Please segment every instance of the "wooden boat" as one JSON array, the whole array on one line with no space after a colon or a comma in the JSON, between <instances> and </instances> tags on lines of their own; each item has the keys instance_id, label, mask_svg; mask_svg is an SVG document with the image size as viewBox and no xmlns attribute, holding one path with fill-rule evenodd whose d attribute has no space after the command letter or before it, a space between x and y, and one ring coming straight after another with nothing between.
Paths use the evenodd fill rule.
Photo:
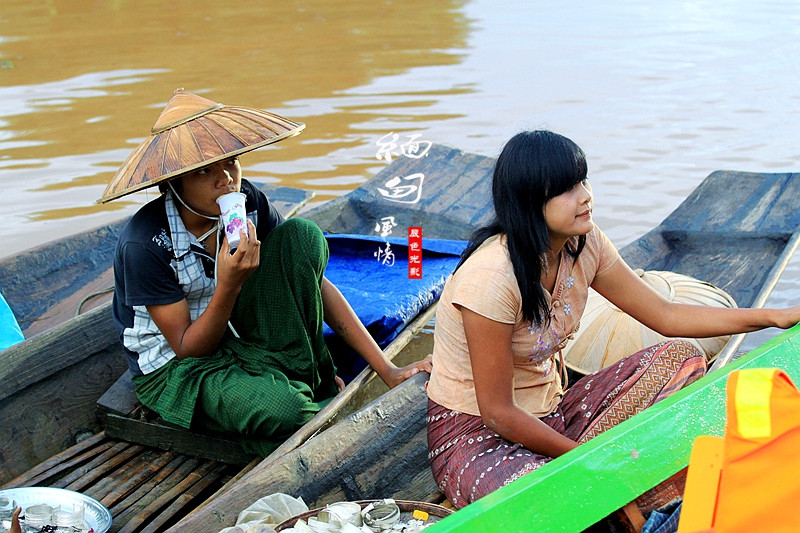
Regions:
<instances>
[{"instance_id":1,"label":"wooden boat","mask_svg":"<svg viewBox=\"0 0 800 533\"><path fill-rule=\"evenodd\" d=\"M29 339L1 352L5 364L0 368L0 419L5 427L0 442L0 481L4 487L37 485L69 488L90 494L111 508L115 519L114 530L124 527L126 531L156 531L175 520L223 484L254 465L240 466L249 461L225 440L205 439L202 459L185 453L184 445L198 452L203 437L160 425L152 428L149 421L99 413L96 402L104 395L115 405L130 398L131 391L112 387L127 368L114 331L107 302L90 302L85 313L64 320L64 312L72 313L84 297L111 284L111 256L123 221L13 257L0 262L0 289L17 314ZM421 225L426 237L465 239L473 226L491 217L489 183L493 160L437 145L422 159L400 158L356 191L303 214L331 233L375 234L375 221L390 215L399 228ZM351 413L386 390L370 371L361 372L320 414L278 450L277 455L294 448L331 421ZM380 195L393 177L420 173L428 178L420 201L410 203L394 202ZM410 323L384 351L393 358L434 315L432 306L415 317L403 317ZM285 188L273 188L267 193L286 214L309 200L306 192ZM117 431L125 424L135 424L136 443L110 437L102 431ZM215 449L223 452L209 458Z\"/></svg>"},{"instance_id":2,"label":"wooden boat","mask_svg":"<svg viewBox=\"0 0 800 533\"><path fill-rule=\"evenodd\" d=\"M95 432L104 426L94 409L96 401L125 367L115 340L109 340L110 321L101 306L2 353L10 365L3 369L2 418L13 430L1 449L5 479L23 472L6 486L35 485L58 486L82 491L104 502L114 512L116 531L162 531L195 506L202 506L177 525L175 531L213 531L233 522L237 512L265 493L279 491L303 495L310 504L331 499L360 499L405 494L409 500L434 500L440 496L430 478L424 442L424 376L419 376L296 449L315 432L375 398L374 381L363 373L309 426L264 461L241 468L117 440ZM676 270L717 283L744 305L762 304L796 246L796 216L791 207L799 185L793 175L744 175L740 173L715 173L660 227L622 251L635 266ZM422 226L428 236L462 238L491 216L489 182L493 160L437 146L422 160L399 159L358 191L305 214L330 231L372 232L376 217L393 216L400 227ZM387 203L378 190L397 175L425 174L424 200L418 203ZM707 257L724 257L726 240L738 245L749 240L751 247L726 255L737 267L733 278L722 265L702 267ZM739 192L727 207L708 208L729 193L728 188ZM636 262L637 253L646 258L650 252L662 262ZM70 447L82 427L90 437ZM219 497L207 498L224 484L224 490ZM64 385L69 382L81 384L79 391ZM748 289L740 294L733 290L739 285ZM388 458L392 468L380 462Z\"/></svg>"},{"instance_id":3,"label":"wooden boat","mask_svg":"<svg viewBox=\"0 0 800 533\"><path fill-rule=\"evenodd\" d=\"M766 363L798 371L796 340L800 332L795 328L777 349L772 344L728 366L744 336L734 336L720 355L714 371L700 382L517 482L437 524L431 531L529 531L532 524L546 525L548 530L577 531L587 528L685 467L693 438L702 432L718 432L723 419L721 387L729 368ZM312 509L334 501L384 498L436 502L443 497L434 484L427 459L425 376L417 376L379 398L363 409L278 458L267 458L168 531L213 531L233 524L238 513L261 497L281 491L302 498ZM761 307L797 247L800 236L800 213L797 208L800 189L800 174L758 174L734 172L713 172L661 225L620 251L633 268L675 271L714 283L733 296L740 306ZM587 491L603 497L587 497Z\"/></svg>"}]
</instances>

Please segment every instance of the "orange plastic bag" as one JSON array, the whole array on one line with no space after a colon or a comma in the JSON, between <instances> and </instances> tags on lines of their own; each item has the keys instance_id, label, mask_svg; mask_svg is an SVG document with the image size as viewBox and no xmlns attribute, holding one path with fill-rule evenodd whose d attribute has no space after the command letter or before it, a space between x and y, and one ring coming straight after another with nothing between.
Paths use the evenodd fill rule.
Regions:
<instances>
[{"instance_id":1,"label":"orange plastic bag","mask_svg":"<svg viewBox=\"0 0 800 533\"><path fill-rule=\"evenodd\" d=\"M691 456L678 533L712 531L716 533L800 531L800 423L800 393L786 373L778 369L747 369L731 372L727 385L727 419L724 437L699 437L695 442Z\"/></svg>"}]
</instances>

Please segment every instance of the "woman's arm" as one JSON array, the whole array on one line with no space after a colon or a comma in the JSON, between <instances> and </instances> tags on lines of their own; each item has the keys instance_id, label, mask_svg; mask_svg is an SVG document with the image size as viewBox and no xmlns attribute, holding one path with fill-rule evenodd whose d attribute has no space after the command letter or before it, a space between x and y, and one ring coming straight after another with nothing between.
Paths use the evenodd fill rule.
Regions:
<instances>
[{"instance_id":1,"label":"woman's arm","mask_svg":"<svg viewBox=\"0 0 800 533\"><path fill-rule=\"evenodd\" d=\"M390 361L370 335L337 287L326 278L323 278L322 289L322 298L326 323L350 346L360 354L390 388L394 387L422 370L431 372L431 356L404 367L399 368Z\"/></svg>"},{"instance_id":2,"label":"woman's arm","mask_svg":"<svg viewBox=\"0 0 800 533\"><path fill-rule=\"evenodd\" d=\"M185 299L171 304L146 306L151 317L170 345L178 359L207 356L215 352L224 334L236 300L244 282L258 268L260 257L260 246L253 223L248 218L249 240L244 234L236 251L232 256L226 237L219 251L217 259L217 281L216 288L207 308L202 312L195 322L191 321L188 303Z\"/></svg>"},{"instance_id":3,"label":"woman's arm","mask_svg":"<svg viewBox=\"0 0 800 533\"><path fill-rule=\"evenodd\" d=\"M665 336L672 337L706 337L749 332L769 327L788 328L800 321L800 306L783 309L775 309L723 308L670 302L633 272L621 258L610 268L595 278L591 286L616 306L646 326Z\"/></svg>"},{"instance_id":4,"label":"woman's arm","mask_svg":"<svg viewBox=\"0 0 800 533\"><path fill-rule=\"evenodd\" d=\"M462 306L461 311L468 347L479 409L484 424L505 439L516 443L520 443L531 451L550 457L557 457L576 447L579 444L557 432L533 415L518 406L515 402L513 392L513 362L511 349L513 325L493 321Z\"/></svg>"}]
</instances>

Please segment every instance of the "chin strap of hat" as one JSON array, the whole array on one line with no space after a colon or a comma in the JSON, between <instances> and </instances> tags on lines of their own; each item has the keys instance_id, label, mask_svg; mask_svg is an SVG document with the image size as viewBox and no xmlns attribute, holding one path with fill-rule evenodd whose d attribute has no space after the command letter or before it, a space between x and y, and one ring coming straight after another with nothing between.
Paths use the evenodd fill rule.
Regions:
<instances>
[{"instance_id":1,"label":"chin strap of hat","mask_svg":"<svg viewBox=\"0 0 800 533\"><path fill-rule=\"evenodd\" d=\"M208 231L198 238L199 243L203 241L213 233L218 233L221 229L223 225L221 216L211 216L200 213L188 205L180 196L174 188L172 183L168 182L167 184L174 197L187 209L194 214L203 218L217 221L217 223ZM214 274L215 286L217 279L217 264L216 257L218 257L220 250L220 241L218 235L215 235L216 251L214 260ZM227 324L232 334L237 338L241 338L229 320Z\"/></svg>"}]
</instances>

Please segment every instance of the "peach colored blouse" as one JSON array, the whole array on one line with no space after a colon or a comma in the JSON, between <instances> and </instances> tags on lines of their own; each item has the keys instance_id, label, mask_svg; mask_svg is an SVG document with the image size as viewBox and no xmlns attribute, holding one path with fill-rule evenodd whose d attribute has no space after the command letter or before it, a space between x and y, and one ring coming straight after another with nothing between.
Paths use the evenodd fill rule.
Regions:
<instances>
[{"instance_id":1,"label":"peach colored blouse","mask_svg":"<svg viewBox=\"0 0 800 533\"><path fill-rule=\"evenodd\" d=\"M437 403L452 410L478 416L479 412L468 350L459 305L494 321L513 325L512 344L515 402L539 418L555 411L563 393L558 364L558 355L570 336L577 331L587 301L588 289L596 275L608 270L620 258L617 250L606 236L596 227L587 234L586 245L576 261L566 253L562 255L553 295L548 295L551 321L547 327L523 320L520 290L509 257L504 234L490 238L448 279L438 305L434 337L433 370L428 387L428 396Z\"/></svg>"}]
</instances>

